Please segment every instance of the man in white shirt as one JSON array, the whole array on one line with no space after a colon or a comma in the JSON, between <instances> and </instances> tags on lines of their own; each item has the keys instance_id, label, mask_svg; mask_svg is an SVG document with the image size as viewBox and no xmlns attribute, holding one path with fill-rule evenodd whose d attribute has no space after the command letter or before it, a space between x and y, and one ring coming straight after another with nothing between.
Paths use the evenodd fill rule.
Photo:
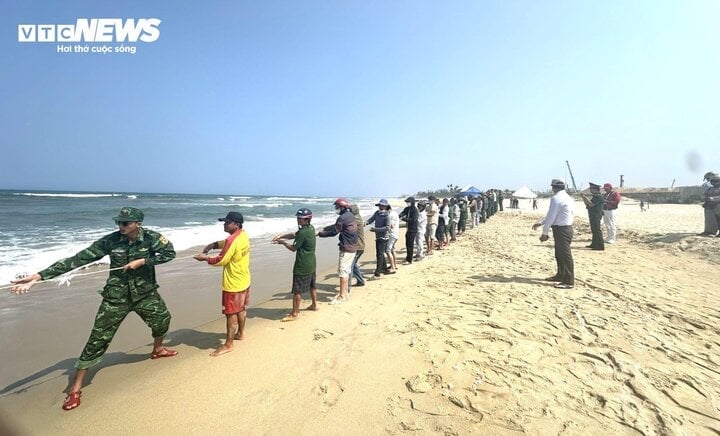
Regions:
<instances>
[{"instance_id":1,"label":"man in white shirt","mask_svg":"<svg viewBox=\"0 0 720 436\"><path fill-rule=\"evenodd\" d=\"M556 261L558 270L556 274L545 280L558 282L555 287L561 289L570 289L574 287L574 263L571 251L571 244L573 236L574 208L574 201L565 190L565 183L558 179L552 179L551 187L554 194L551 198L548 212L545 219L533 225L533 231L542 225L543 229L540 242L548 241L549 230L553 229L553 235Z\"/></svg>"}]
</instances>

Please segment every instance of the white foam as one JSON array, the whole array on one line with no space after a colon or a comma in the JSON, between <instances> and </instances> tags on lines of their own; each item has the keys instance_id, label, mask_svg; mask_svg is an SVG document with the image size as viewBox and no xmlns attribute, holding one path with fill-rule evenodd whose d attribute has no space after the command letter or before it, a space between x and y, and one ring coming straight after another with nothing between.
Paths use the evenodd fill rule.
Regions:
<instances>
[{"instance_id":1,"label":"white foam","mask_svg":"<svg viewBox=\"0 0 720 436\"><path fill-rule=\"evenodd\" d=\"M68 193L30 193L27 192L23 193L14 193L14 195L30 196L41 197L49 197L72 198L90 198L113 197L122 196L122 194L116 194L112 193L104 194L96 193L90 194Z\"/></svg>"}]
</instances>

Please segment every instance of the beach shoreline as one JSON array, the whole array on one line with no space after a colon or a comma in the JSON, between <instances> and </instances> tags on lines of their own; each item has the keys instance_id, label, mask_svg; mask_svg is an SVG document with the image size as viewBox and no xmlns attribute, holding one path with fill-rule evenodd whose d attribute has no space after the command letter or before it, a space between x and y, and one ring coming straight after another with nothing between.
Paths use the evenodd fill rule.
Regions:
<instances>
[{"instance_id":1,"label":"beach shoreline","mask_svg":"<svg viewBox=\"0 0 720 436\"><path fill-rule=\"evenodd\" d=\"M47 374L25 381L0 395L0 407L9 426L20 434L92 434L100 429L107 434L230 432L243 428L253 434L287 433L304 434L511 434L532 433L606 434L675 433L710 434L720 420L720 363L711 357L718 349L717 278L720 268L714 259L720 239L693 236L702 211L694 206L668 205L643 213L620 207L618 242L601 253L581 248L591 239L583 209L576 208L575 240L576 286L572 291L557 291L542 279L555 271L551 243L540 243L530 227L546 210L542 202L539 210L506 210L424 261L400 267L397 274L369 281L365 287L353 289L350 301L334 307L321 302L319 312L302 312L299 320L287 324L278 321L291 307L286 289L248 311L247 338L230 354L212 359L207 354L224 337L224 322L217 311L212 321L182 330L172 326L167 342L181 353L174 359L148 360L149 340L124 352L113 352L90 377L81 408L68 413L59 409L73 360L55 362ZM187 289L198 283L216 293L219 277L187 276L187 272L208 271L207 265L190 266L178 261L160 280L164 297L170 287ZM326 263L317 279L323 296L332 294L338 285L333 265ZM269 272L289 283L293 255L281 247L272 247L285 256ZM332 262L336 237L320 241ZM366 272L374 265L371 245L362 260ZM189 313L198 309L193 301L184 301ZM183 319L185 309L169 306Z\"/></svg>"}]
</instances>

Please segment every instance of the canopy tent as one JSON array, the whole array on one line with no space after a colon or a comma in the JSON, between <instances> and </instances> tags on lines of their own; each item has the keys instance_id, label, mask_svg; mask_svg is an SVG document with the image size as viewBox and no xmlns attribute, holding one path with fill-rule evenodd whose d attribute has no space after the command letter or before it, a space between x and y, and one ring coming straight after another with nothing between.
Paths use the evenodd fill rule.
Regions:
<instances>
[{"instance_id":1,"label":"canopy tent","mask_svg":"<svg viewBox=\"0 0 720 436\"><path fill-rule=\"evenodd\" d=\"M512 193L512 196L516 198L531 199L535 198L538 196L528 188L524 186Z\"/></svg>"},{"instance_id":2,"label":"canopy tent","mask_svg":"<svg viewBox=\"0 0 720 436\"><path fill-rule=\"evenodd\" d=\"M466 187L460 192L456 195L465 196L476 196L482 193L483 192L479 189L471 185L470 185Z\"/></svg>"}]
</instances>

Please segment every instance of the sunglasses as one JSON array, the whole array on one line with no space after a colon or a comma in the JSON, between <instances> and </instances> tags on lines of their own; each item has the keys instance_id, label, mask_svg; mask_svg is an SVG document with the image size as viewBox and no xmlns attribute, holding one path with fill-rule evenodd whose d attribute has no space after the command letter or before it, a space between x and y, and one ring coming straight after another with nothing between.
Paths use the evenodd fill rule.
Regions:
<instances>
[{"instance_id":1,"label":"sunglasses","mask_svg":"<svg viewBox=\"0 0 720 436\"><path fill-rule=\"evenodd\" d=\"M129 221L119 221L118 220L117 225L124 227L128 226L128 225L133 222Z\"/></svg>"}]
</instances>

